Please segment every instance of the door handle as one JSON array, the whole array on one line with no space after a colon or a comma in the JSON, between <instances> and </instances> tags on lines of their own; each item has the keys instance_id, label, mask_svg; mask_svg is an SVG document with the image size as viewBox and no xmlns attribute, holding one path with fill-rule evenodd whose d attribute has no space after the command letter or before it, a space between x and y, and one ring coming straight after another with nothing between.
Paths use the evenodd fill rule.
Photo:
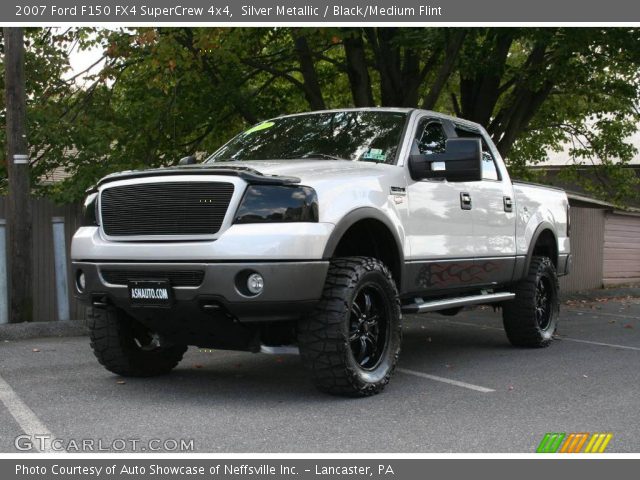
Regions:
<instances>
[{"instance_id":1,"label":"door handle","mask_svg":"<svg viewBox=\"0 0 640 480\"><path fill-rule=\"evenodd\" d=\"M513 203L511 197L507 196L504 196L503 199L504 211L507 212L512 212L513 210Z\"/></svg>"},{"instance_id":2,"label":"door handle","mask_svg":"<svg viewBox=\"0 0 640 480\"><path fill-rule=\"evenodd\" d=\"M467 192L461 192L460 195L460 200L461 208L464 210L471 210L472 206L472 202L470 194Z\"/></svg>"}]
</instances>

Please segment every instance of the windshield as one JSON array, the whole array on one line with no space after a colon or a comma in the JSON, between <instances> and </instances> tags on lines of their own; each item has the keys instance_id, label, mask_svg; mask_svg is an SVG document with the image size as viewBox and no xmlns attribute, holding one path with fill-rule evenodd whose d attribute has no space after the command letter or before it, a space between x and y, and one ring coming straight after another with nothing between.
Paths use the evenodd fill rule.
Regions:
<instances>
[{"instance_id":1,"label":"windshield","mask_svg":"<svg viewBox=\"0 0 640 480\"><path fill-rule=\"evenodd\" d=\"M283 117L263 122L247 130L234 138L212 155L206 162L297 159L330 159L367 161L394 164L407 114L402 112L378 111L342 111L340 112L326 112Z\"/></svg>"}]
</instances>

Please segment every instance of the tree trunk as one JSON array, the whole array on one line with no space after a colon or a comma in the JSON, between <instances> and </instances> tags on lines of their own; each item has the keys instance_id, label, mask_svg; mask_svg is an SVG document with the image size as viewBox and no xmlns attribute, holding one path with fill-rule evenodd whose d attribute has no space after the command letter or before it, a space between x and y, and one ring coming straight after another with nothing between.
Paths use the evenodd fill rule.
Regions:
<instances>
[{"instance_id":1,"label":"tree trunk","mask_svg":"<svg viewBox=\"0 0 640 480\"><path fill-rule=\"evenodd\" d=\"M5 102L6 108L6 131L7 153L6 158L9 184L8 207L8 228L9 238L7 255L9 266L10 299L9 304L9 322L15 323L33 320L32 261L32 230L30 196L30 185L27 142L26 137L26 105L24 63L24 46L23 29L19 27L4 27Z\"/></svg>"},{"instance_id":2,"label":"tree trunk","mask_svg":"<svg viewBox=\"0 0 640 480\"><path fill-rule=\"evenodd\" d=\"M492 136L501 155L506 156L518 137L528 126L534 116L551 93L554 86L554 77L548 77L539 88L532 90L530 86L530 79L536 75L541 75L542 67L545 63L545 56L547 52L547 42L541 42L534 46L525 63L524 71L520 72L518 79L503 108L499 111L491 125L489 132ZM555 61L562 61L560 58Z\"/></svg>"},{"instance_id":3,"label":"tree trunk","mask_svg":"<svg viewBox=\"0 0 640 480\"><path fill-rule=\"evenodd\" d=\"M457 29L452 37L448 39L445 54L444 60L439 69L435 79L428 93L425 97L422 103L422 108L429 110L433 109L451 75L452 74L464 42L467 32L463 29Z\"/></svg>"},{"instance_id":4,"label":"tree trunk","mask_svg":"<svg viewBox=\"0 0 640 480\"><path fill-rule=\"evenodd\" d=\"M374 106L374 102L370 78L367 65L364 44L360 31L358 30L348 33L343 42L345 53L347 73L353 100L355 107L367 107Z\"/></svg>"},{"instance_id":5,"label":"tree trunk","mask_svg":"<svg viewBox=\"0 0 640 480\"><path fill-rule=\"evenodd\" d=\"M380 76L381 102L382 106L400 106L403 102L403 95L401 89L402 85L400 52L397 46L393 45L393 40L396 32L396 28L376 28L370 27L365 30L370 45L374 53L376 61L376 66Z\"/></svg>"},{"instance_id":6,"label":"tree trunk","mask_svg":"<svg viewBox=\"0 0 640 480\"><path fill-rule=\"evenodd\" d=\"M553 88L553 82L546 82L542 89L534 92L528 91L521 96L517 105L513 113L510 117L507 125L502 136L496 145L502 156L506 156L518 137L529 125L531 121L551 92Z\"/></svg>"},{"instance_id":7,"label":"tree trunk","mask_svg":"<svg viewBox=\"0 0 640 480\"><path fill-rule=\"evenodd\" d=\"M294 37L295 47L295 51L297 56L304 82L304 94L310 106L313 110L322 110L326 108L322 93L315 68L313 57L305 37L302 35Z\"/></svg>"},{"instance_id":8,"label":"tree trunk","mask_svg":"<svg viewBox=\"0 0 640 480\"><path fill-rule=\"evenodd\" d=\"M460 99L461 107L464 118L480 123L486 127L491 119L496 105L501 93L500 86L504 73L504 69L512 43L514 39L513 34L510 30L501 31L487 39L482 47L487 58L487 65L471 76L461 72L460 93Z\"/></svg>"}]
</instances>

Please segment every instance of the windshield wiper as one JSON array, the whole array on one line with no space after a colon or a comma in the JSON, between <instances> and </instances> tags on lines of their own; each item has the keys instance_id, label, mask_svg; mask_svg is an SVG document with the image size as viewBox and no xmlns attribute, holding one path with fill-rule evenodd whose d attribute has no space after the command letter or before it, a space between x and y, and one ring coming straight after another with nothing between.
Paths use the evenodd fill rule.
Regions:
<instances>
[{"instance_id":1,"label":"windshield wiper","mask_svg":"<svg viewBox=\"0 0 640 480\"><path fill-rule=\"evenodd\" d=\"M336 156L319 152L309 152L302 155L298 158L305 159L320 159L337 160L346 161L343 158Z\"/></svg>"}]
</instances>

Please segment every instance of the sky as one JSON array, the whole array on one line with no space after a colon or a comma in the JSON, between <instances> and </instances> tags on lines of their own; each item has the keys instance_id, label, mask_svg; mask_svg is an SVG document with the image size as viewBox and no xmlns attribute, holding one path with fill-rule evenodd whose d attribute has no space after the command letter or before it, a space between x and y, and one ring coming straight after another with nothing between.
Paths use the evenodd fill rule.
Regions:
<instances>
[{"instance_id":1,"label":"sky","mask_svg":"<svg viewBox=\"0 0 640 480\"><path fill-rule=\"evenodd\" d=\"M69 60L71 67L71 69L64 78L69 78L86 69L103 56L103 50L100 46L89 50L78 50L77 47L70 53ZM102 65L102 62L92 69L93 73L98 72ZM82 84L83 77L79 77L76 81L78 84Z\"/></svg>"},{"instance_id":2,"label":"sky","mask_svg":"<svg viewBox=\"0 0 640 480\"><path fill-rule=\"evenodd\" d=\"M573 160L569 154L569 144L562 152L555 152L551 151L547 152L549 158L541 165L566 165L573 164ZM640 165L640 131L636 131L636 133L629 138L638 151L629 164ZM640 125L638 125L638 129L640 130ZM586 163L584 159L582 163Z\"/></svg>"}]
</instances>

